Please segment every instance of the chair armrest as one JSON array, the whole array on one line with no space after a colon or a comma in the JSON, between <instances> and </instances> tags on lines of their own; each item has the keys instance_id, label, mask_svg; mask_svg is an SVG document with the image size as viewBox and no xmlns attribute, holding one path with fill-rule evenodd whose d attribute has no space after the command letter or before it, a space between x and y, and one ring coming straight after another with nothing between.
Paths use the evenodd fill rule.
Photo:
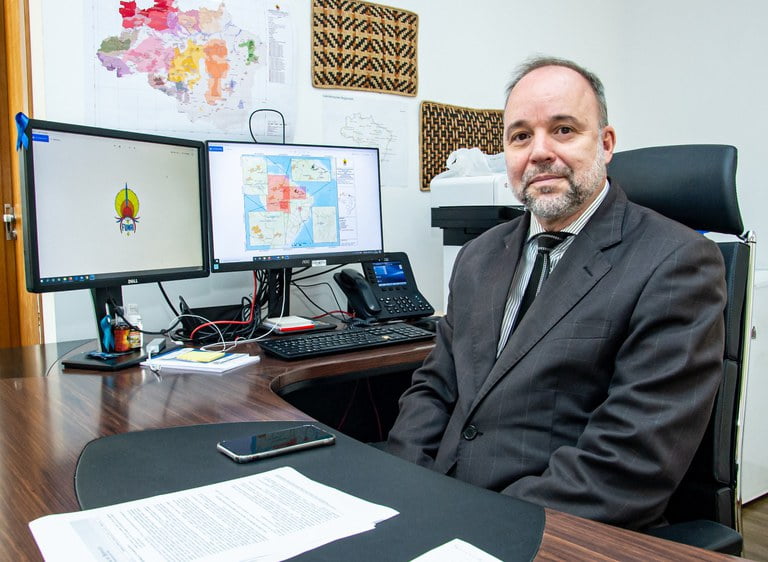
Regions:
<instances>
[{"instance_id":1,"label":"chair armrest","mask_svg":"<svg viewBox=\"0 0 768 562\"><path fill-rule=\"evenodd\" d=\"M743 547L743 538L736 530L716 522L707 520L696 520L677 523L645 530L645 534L668 540L730 555L740 555Z\"/></svg>"}]
</instances>

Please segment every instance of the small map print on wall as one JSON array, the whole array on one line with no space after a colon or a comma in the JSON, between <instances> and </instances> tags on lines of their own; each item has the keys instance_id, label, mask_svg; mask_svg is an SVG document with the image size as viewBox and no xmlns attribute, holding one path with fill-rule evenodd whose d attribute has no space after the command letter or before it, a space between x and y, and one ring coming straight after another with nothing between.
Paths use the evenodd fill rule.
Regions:
<instances>
[{"instance_id":1,"label":"small map print on wall","mask_svg":"<svg viewBox=\"0 0 768 562\"><path fill-rule=\"evenodd\" d=\"M408 151L403 133L411 121L408 102L396 99L381 100L381 96L357 94L342 95L329 93L323 95L323 120L324 142L332 145L374 147L379 149L381 185L388 187L406 187L408 183Z\"/></svg>"}]
</instances>

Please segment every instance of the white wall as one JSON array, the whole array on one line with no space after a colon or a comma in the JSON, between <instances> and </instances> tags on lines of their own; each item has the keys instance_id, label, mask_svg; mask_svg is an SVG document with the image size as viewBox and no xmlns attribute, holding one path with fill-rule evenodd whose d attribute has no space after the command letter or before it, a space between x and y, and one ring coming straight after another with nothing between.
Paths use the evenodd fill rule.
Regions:
<instances>
[{"instance_id":1,"label":"white wall","mask_svg":"<svg viewBox=\"0 0 768 562\"><path fill-rule=\"evenodd\" d=\"M745 223L760 234L768 220L765 216L766 196L763 192L764 135L768 128L768 79L764 56L768 51L768 35L764 31L768 7L762 0L648 0L638 1L594 0L482 0L471 2L464 0L388 0L383 3L419 13L419 91L415 99L371 93L379 99L407 100L413 125L404 133L413 156L408 165L409 188L384 190L385 241L387 249L409 253L420 288L436 307L443 303L441 232L430 228L430 195L418 190L418 102L428 100L479 108L501 108L506 81L515 65L532 53L544 53L571 58L594 70L605 81L611 122L617 129L619 151L644 146L683 143L727 143L739 147L738 187ZM309 2L299 2L307 16L297 18L299 49L299 110L295 142L315 142L322 138L322 91L311 87ZM45 325L50 339L67 340L95 335L88 294L59 294L46 300L56 313L55 323ZM218 274L206 280L166 284L172 296L181 292L193 306L234 302L249 291L250 277L246 274ZM125 300L139 303L147 327L161 327L171 318L155 286L125 288ZM758 245L758 267L768 268L768 244ZM328 307L334 307L325 288L310 293ZM46 95L67 98L66 84L46 89ZM294 313L303 313L301 299L294 297ZM760 365L753 367L753 376L764 376ZM751 401L752 409L759 407L758 400ZM757 469L768 474L768 466Z\"/></svg>"},{"instance_id":2,"label":"white wall","mask_svg":"<svg viewBox=\"0 0 768 562\"><path fill-rule=\"evenodd\" d=\"M766 73L755 68L757 53L766 52L768 41L760 28L768 13L768 7L758 0L742 0L726 4L715 0L620 2L601 0L524 2L520 0L482 0L468 9L464 0L395 0L386 3L419 13L419 89L417 98L379 94L368 95L408 104L413 128L403 132L413 157L408 160L409 188L384 188L385 247L408 252L422 291L438 308L442 302L442 255L440 230L430 228L430 194L418 191L418 105L421 99L479 108L502 108L504 87L515 65L534 52L571 57L599 73L606 85L611 120L618 130L618 149L688 142L734 143L740 150L739 185L746 223L759 228L761 200L758 188L761 141L768 114L765 110ZM322 138L322 94L329 91L312 88L310 77L310 23L308 3L297 2L307 12L297 19L299 109L295 142L316 142ZM217 274L209 279L168 285L196 306L236 302L251 284L249 274ZM56 326L46 326L47 334L59 340L87 337L93 332L88 294L82 292L55 295ZM125 299L138 302L146 323L159 328L171 318L155 286L126 288ZM45 87L46 105L58 108L52 119L67 120L60 106L71 107L76 119L78 109L65 84ZM309 293L326 306L333 304L326 287ZM757 264L768 267L767 250L761 247ZM316 313L302 308L301 297L294 297L296 312ZM56 64L56 53L44 53L45 62ZM52 4L44 1L42 9L54 9ZM35 60L37 70L43 61Z\"/></svg>"}]
</instances>

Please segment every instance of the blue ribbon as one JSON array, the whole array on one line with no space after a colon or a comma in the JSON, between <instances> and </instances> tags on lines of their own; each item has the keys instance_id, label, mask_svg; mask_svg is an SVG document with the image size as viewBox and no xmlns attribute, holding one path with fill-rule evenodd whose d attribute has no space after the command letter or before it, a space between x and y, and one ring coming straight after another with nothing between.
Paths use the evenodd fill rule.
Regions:
<instances>
[{"instance_id":1,"label":"blue ribbon","mask_svg":"<svg viewBox=\"0 0 768 562\"><path fill-rule=\"evenodd\" d=\"M107 313L100 321L100 326L102 334L102 351L107 352L112 352L114 349L114 337L111 324L111 318Z\"/></svg>"},{"instance_id":2,"label":"blue ribbon","mask_svg":"<svg viewBox=\"0 0 768 562\"><path fill-rule=\"evenodd\" d=\"M29 118L22 112L18 112L15 117L16 124L17 130L17 137L16 150L18 151L22 146L27 150L29 146L29 139L26 133L26 129L29 122Z\"/></svg>"}]
</instances>

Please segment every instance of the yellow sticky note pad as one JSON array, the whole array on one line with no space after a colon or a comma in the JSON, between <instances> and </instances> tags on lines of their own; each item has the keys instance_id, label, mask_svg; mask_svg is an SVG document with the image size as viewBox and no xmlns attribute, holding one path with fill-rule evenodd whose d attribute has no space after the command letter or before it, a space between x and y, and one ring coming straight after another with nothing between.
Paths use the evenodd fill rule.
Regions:
<instances>
[{"instance_id":1,"label":"yellow sticky note pad","mask_svg":"<svg viewBox=\"0 0 768 562\"><path fill-rule=\"evenodd\" d=\"M225 352L198 350L191 350L180 354L175 357L175 358L180 360L204 363L211 362L224 356Z\"/></svg>"}]
</instances>

